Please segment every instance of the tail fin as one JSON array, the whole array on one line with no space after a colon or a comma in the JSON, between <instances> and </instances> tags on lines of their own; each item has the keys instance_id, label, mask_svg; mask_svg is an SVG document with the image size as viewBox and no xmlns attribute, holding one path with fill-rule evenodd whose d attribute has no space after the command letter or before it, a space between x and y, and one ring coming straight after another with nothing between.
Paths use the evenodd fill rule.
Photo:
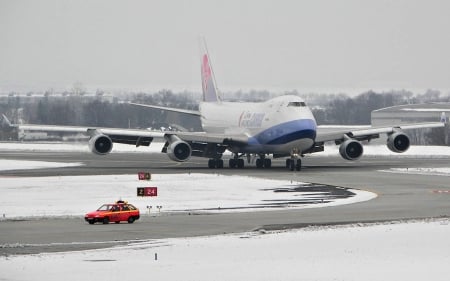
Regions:
<instances>
[{"instance_id":1,"label":"tail fin","mask_svg":"<svg viewBox=\"0 0 450 281\"><path fill-rule=\"evenodd\" d=\"M210 61L208 52L205 40L201 39L201 69L202 86L203 96L203 102L220 102L220 97L217 89L214 75Z\"/></svg>"}]
</instances>

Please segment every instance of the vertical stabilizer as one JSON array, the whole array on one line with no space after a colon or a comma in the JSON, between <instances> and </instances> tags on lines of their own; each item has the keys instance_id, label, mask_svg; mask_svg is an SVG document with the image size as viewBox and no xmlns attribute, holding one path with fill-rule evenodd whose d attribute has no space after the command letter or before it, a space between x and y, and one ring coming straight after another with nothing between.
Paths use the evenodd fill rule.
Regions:
<instances>
[{"instance_id":1,"label":"vertical stabilizer","mask_svg":"<svg viewBox=\"0 0 450 281\"><path fill-rule=\"evenodd\" d=\"M202 80L203 102L219 102L220 99L216 85L215 79L208 53L205 40L201 38L200 46L201 44L201 76Z\"/></svg>"}]
</instances>

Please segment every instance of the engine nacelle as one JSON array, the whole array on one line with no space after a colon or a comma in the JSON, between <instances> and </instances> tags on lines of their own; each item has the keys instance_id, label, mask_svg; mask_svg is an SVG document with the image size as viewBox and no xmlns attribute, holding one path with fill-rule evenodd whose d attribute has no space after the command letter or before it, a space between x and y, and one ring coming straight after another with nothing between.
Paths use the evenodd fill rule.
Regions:
<instances>
[{"instance_id":1,"label":"engine nacelle","mask_svg":"<svg viewBox=\"0 0 450 281\"><path fill-rule=\"evenodd\" d=\"M192 152L192 149L190 145L186 142L178 139L170 144L167 148L167 154L170 159L174 161L181 162L187 161L190 157Z\"/></svg>"},{"instance_id":2,"label":"engine nacelle","mask_svg":"<svg viewBox=\"0 0 450 281\"><path fill-rule=\"evenodd\" d=\"M92 152L99 155L105 155L111 152L113 145L111 138L105 135L101 134L97 134L92 137L89 141L89 147Z\"/></svg>"},{"instance_id":3,"label":"engine nacelle","mask_svg":"<svg viewBox=\"0 0 450 281\"><path fill-rule=\"evenodd\" d=\"M399 132L388 135L387 146L390 150L394 152L399 153L405 152L409 148L410 144L410 140L409 138L406 134Z\"/></svg>"},{"instance_id":4,"label":"engine nacelle","mask_svg":"<svg viewBox=\"0 0 450 281\"><path fill-rule=\"evenodd\" d=\"M339 150L340 154L344 159L349 160L356 160L360 158L363 153L363 147L361 143L355 140L350 139L348 140L347 140L341 144Z\"/></svg>"}]
</instances>

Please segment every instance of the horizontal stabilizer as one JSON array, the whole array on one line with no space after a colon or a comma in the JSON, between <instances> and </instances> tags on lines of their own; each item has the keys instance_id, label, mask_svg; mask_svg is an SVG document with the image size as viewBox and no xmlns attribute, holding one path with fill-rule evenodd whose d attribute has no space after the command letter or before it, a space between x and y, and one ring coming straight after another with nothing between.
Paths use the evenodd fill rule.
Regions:
<instances>
[{"instance_id":1,"label":"horizontal stabilizer","mask_svg":"<svg viewBox=\"0 0 450 281\"><path fill-rule=\"evenodd\" d=\"M181 109L176 108L166 107L151 105L142 104L134 103L129 102L129 104L137 106L145 107L154 109L158 109L168 111L175 112L179 113L192 115L196 116L200 116L200 112L198 111L193 110Z\"/></svg>"}]
</instances>

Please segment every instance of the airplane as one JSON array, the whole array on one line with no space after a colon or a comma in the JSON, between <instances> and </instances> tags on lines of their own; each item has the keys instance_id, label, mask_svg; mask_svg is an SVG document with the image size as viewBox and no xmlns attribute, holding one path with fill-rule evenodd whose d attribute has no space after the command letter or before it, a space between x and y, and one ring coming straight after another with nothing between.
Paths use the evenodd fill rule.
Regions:
<instances>
[{"instance_id":1,"label":"airplane","mask_svg":"<svg viewBox=\"0 0 450 281\"><path fill-rule=\"evenodd\" d=\"M12 124L3 114L3 123L22 130L82 133L90 136L88 144L91 151L99 155L106 155L112 151L114 142L138 146L149 146L155 138L165 140L162 150L172 161L183 162L187 161L192 157L201 157L208 158L208 168L224 168L223 154L227 151L232 152L227 164L231 168L243 168L246 157L249 164L255 157L257 168L271 168L271 158L286 158L286 169L300 171L302 167L301 158L307 154L324 151L324 143L333 141L339 147L339 153L346 160L358 160L363 154L363 146L361 142L377 138L382 134L387 134L387 147L392 151L398 153L406 152L410 145L410 138L403 132L410 129L443 127L445 123L439 122L373 127L330 130L321 130L310 109L302 98L294 95L285 95L273 98L263 102L227 102L222 99L217 87L208 51L204 42L201 58L202 100L197 111L150 105L134 104L135 105L192 115L200 117L203 132L155 131L136 129L108 128L26 124Z\"/></svg>"}]
</instances>

